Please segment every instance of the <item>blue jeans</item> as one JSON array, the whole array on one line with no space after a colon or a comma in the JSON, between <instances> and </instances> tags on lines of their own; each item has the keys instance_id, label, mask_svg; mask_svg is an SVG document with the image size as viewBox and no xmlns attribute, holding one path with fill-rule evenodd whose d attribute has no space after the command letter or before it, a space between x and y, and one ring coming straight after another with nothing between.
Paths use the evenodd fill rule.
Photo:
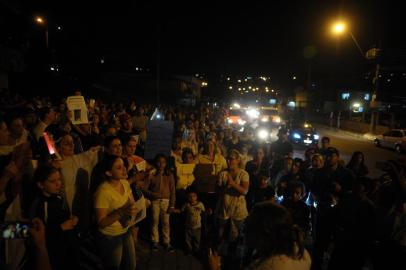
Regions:
<instances>
[{"instance_id":1,"label":"blue jeans","mask_svg":"<svg viewBox=\"0 0 406 270\"><path fill-rule=\"evenodd\" d=\"M136 265L136 261L134 243L130 229L126 233L118 236L109 236L99 233L99 245L104 266L106 270L135 270Z\"/></svg>"}]
</instances>

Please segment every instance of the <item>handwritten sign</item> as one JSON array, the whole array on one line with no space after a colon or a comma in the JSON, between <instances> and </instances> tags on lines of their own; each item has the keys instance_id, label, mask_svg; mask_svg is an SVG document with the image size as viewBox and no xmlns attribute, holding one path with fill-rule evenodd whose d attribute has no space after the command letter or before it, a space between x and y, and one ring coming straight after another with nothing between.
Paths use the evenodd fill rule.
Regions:
<instances>
[{"instance_id":1,"label":"handwritten sign","mask_svg":"<svg viewBox=\"0 0 406 270\"><path fill-rule=\"evenodd\" d=\"M85 101L83 96L71 96L67 98L67 105L68 109L71 113L71 117L72 124L76 125L79 124L84 124L88 123L88 119L87 114L88 113Z\"/></svg>"}]
</instances>

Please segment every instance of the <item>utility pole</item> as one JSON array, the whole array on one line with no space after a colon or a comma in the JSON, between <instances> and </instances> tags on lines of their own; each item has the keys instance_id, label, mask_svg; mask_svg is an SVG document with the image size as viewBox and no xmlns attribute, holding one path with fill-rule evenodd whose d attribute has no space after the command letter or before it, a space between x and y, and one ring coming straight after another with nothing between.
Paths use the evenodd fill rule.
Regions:
<instances>
[{"instance_id":1,"label":"utility pole","mask_svg":"<svg viewBox=\"0 0 406 270\"><path fill-rule=\"evenodd\" d=\"M156 99L157 105L159 105L160 99L160 45L161 47L160 40L160 26L158 23L156 33L157 31L157 41L156 62Z\"/></svg>"},{"instance_id":2,"label":"utility pole","mask_svg":"<svg viewBox=\"0 0 406 270\"><path fill-rule=\"evenodd\" d=\"M377 123L378 125L379 115L377 98L379 87L379 82L380 66L378 58L379 53L380 49L378 48L374 48L369 50L366 54L366 58L369 59L375 60L376 63L375 68L375 73L374 77L372 81L373 85L373 88L371 100L370 104L371 112L370 132L375 134Z\"/></svg>"}]
</instances>

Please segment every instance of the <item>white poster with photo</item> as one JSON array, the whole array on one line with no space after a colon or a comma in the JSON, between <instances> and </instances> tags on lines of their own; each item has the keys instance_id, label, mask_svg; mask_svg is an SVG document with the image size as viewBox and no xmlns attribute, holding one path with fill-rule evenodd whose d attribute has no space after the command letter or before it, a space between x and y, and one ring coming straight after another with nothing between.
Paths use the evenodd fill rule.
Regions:
<instances>
[{"instance_id":1,"label":"white poster with photo","mask_svg":"<svg viewBox=\"0 0 406 270\"><path fill-rule=\"evenodd\" d=\"M76 125L79 124L87 124L88 122L88 113L87 108L84 97L82 96L71 96L67 98L67 107L71 114L71 120L72 124Z\"/></svg>"}]
</instances>

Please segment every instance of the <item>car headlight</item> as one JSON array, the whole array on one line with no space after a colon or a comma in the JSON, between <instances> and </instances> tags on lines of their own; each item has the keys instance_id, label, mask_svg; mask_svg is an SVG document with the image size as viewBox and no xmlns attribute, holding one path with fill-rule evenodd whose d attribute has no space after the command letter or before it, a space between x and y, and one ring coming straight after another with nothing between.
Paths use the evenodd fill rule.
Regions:
<instances>
[{"instance_id":1,"label":"car headlight","mask_svg":"<svg viewBox=\"0 0 406 270\"><path fill-rule=\"evenodd\" d=\"M272 121L276 123L280 123L281 122L281 118L278 116L274 116L272 120Z\"/></svg>"},{"instance_id":2,"label":"car headlight","mask_svg":"<svg viewBox=\"0 0 406 270\"><path fill-rule=\"evenodd\" d=\"M258 132L258 136L260 139L264 139L268 138L269 134L270 133L266 130L261 130Z\"/></svg>"},{"instance_id":3,"label":"car headlight","mask_svg":"<svg viewBox=\"0 0 406 270\"><path fill-rule=\"evenodd\" d=\"M237 121L239 125L245 125L246 123L246 121L241 119L238 119Z\"/></svg>"},{"instance_id":4,"label":"car headlight","mask_svg":"<svg viewBox=\"0 0 406 270\"><path fill-rule=\"evenodd\" d=\"M263 122L268 122L269 121L269 117L262 117L261 120Z\"/></svg>"},{"instance_id":5,"label":"car headlight","mask_svg":"<svg viewBox=\"0 0 406 270\"><path fill-rule=\"evenodd\" d=\"M296 133L294 133L293 136L295 139L300 139L301 138L300 134Z\"/></svg>"},{"instance_id":6,"label":"car headlight","mask_svg":"<svg viewBox=\"0 0 406 270\"><path fill-rule=\"evenodd\" d=\"M233 122L233 120L229 118L228 120L227 118L227 122L230 124L234 123Z\"/></svg>"},{"instance_id":7,"label":"car headlight","mask_svg":"<svg viewBox=\"0 0 406 270\"><path fill-rule=\"evenodd\" d=\"M246 111L246 113L249 117L254 118L258 118L260 113L259 112L258 110L254 109L250 109Z\"/></svg>"},{"instance_id":8,"label":"car headlight","mask_svg":"<svg viewBox=\"0 0 406 270\"><path fill-rule=\"evenodd\" d=\"M314 134L314 136L313 136L315 140L319 140L319 135L318 134Z\"/></svg>"}]
</instances>

